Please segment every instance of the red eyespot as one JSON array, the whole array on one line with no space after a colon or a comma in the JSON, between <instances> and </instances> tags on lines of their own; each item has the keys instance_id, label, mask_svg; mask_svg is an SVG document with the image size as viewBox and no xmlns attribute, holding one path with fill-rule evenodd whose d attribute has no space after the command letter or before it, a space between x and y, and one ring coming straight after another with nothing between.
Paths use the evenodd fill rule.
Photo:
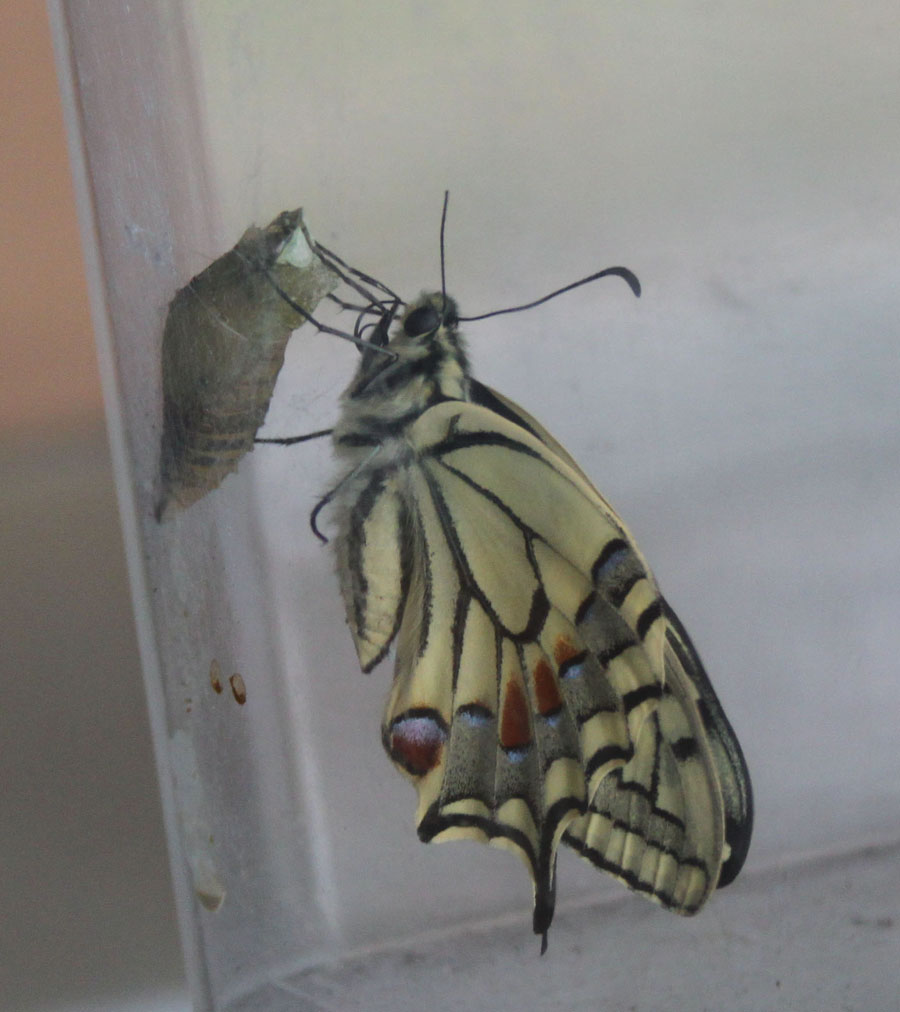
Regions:
<instances>
[{"instance_id":1,"label":"red eyespot","mask_svg":"<svg viewBox=\"0 0 900 1012\"><path fill-rule=\"evenodd\" d=\"M385 746L391 758L414 776L421 776L433 769L440 763L444 743L448 735L446 724L436 710L423 709L410 711L394 720L385 734Z\"/></svg>"}]
</instances>

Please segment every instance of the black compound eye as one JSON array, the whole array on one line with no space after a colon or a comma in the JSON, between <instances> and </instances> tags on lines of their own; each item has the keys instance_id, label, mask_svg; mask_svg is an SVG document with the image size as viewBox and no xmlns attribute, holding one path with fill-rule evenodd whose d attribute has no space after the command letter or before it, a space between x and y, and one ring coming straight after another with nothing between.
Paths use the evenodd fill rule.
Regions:
<instances>
[{"instance_id":1,"label":"black compound eye","mask_svg":"<svg viewBox=\"0 0 900 1012\"><path fill-rule=\"evenodd\" d=\"M413 310L404 320L403 328L407 336L412 337L422 336L435 331L440 327L442 320L437 310L432 304L425 304Z\"/></svg>"}]
</instances>

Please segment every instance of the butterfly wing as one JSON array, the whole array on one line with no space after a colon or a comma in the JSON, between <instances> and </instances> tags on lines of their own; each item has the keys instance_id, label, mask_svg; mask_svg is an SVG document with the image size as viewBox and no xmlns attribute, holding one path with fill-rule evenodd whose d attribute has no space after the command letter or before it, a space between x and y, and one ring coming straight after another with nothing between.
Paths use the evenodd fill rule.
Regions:
<instances>
[{"instance_id":1,"label":"butterfly wing","mask_svg":"<svg viewBox=\"0 0 900 1012\"><path fill-rule=\"evenodd\" d=\"M731 883L741 870L749 849L753 823L753 798L750 777L740 744L726 716L690 638L673 610L666 603L666 679L671 684L685 685L686 705L699 716L715 769L721 793L725 820L725 845L717 886L721 888Z\"/></svg>"},{"instance_id":2,"label":"butterfly wing","mask_svg":"<svg viewBox=\"0 0 900 1012\"><path fill-rule=\"evenodd\" d=\"M338 549L349 622L366 670L383 656L397 633L396 675L382 727L385 748L418 787L418 833L424 841L472 837L511 849L525 861L535 882L535 931L545 934L554 910L556 849L561 838L629 885L685 913L699 907L717 881L725 847L722 793L707 732L696 707L697 689L670 639L669 611L623 523L551 436L515 405L478 384L494 403L445 402L427 410L409 430L414 453L408 462L371 471L341 529Z\"/></svg>"},{"instance_id":3,"label":"butterfly wing","mask_svg":"<svg viewBox=\"0 0 900 1012\"><path fill-rule=\"evenodd\" d=\"M681 688L679 706L700 720L702 734L694 737L706 738L710 758L713 763L721 792L725 819L725 847L717 886L722 887L732 882L741 869L748 853L753 823L753 799L750 777L740 744L725 714L691 639L671 607L663 601L666 624L665 681L673 692ZM471 399L523 427L583 475L574 459L536 419L509 398L476 380L471 380ZM621 869L621 875L609 863L602 850L585 844L585 822L573 827L563 840L601 867L611 872L633 888L642 889L634 877L634 869ZM667 907L664 890L657 900ZM601 823L595 819L590 832L595 832ZM622 777L627 783L628 775L623 772ZM606 785L612 791L613 783Z\"/></svg>"}]
</instances>

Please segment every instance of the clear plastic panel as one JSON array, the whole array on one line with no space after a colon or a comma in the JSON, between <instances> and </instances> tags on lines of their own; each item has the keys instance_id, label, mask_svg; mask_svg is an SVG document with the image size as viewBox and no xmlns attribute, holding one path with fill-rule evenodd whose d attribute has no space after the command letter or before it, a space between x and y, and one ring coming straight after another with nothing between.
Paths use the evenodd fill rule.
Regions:
<instances>
[{"instance_id":1,"label":"clear plastic panel","mask_svg":"<svg viewBox=\"0 0 900 1012\"><path fill-rule=\"evenodd\" d=\"M256 448L218 490L160 524L154 516L161 423L160 347L167 305L178 287L235 243L247 226L302 204L313 233L347 259L409 297L439 284L438 226L443 188L451 188L447 287L471 314L525 301L613 262L635 268L645 286L639 303L620 285L591 286L530 313L470 325L475 373L537 414L622 512L697 644L746 751L757 794L757 829L749 869L798 853L847 847L900 834L900 769L895 740L900 553L896 531L900 451L896 301L898 133L882 81L895 75L895 40L876 26L888 3L851 11L802 2L781 13L773 36L768 3L719 10L588 4L397 4L61 0L53 8L87 242L108 414L182 928L197 1009L339 1007L273 983L372 946L511 913L531 952L529 880L517 860L476 843L423 848L413 832L414 794L381 753L379 723L390 667L362 677L344 620L330 553L309 532L308 513L333 479L327 444ZM291 340L264 433L292 435L329 426L357 357L350 345L304 331ZM615 888L575 856L561 856L558 897L601 898ZM241 705L227 683L237 673L247 690Z\"/></svg>"}]
</instances>

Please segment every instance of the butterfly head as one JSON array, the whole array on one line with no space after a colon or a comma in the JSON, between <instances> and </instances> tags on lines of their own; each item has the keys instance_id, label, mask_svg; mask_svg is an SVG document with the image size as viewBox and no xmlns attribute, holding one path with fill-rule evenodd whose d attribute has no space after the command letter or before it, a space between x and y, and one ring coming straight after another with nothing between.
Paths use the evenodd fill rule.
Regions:
<instances>
[{"instance_id":1,"label":"butterfly head","mask_svg":"<svg viewBox=\"0 0 900 1012\"><path fill-rule=\"evenodd\" d=\"M375 353L374 348L365 352L356 376L348 392L351 399L388 399L408 412L417 402L420 411L442 399L467 399L469 367L463 339L458 331L458 313L455 301L440 292L424 294L408 306L407 310L388 336L387 329L393 314L385 316L371 343L387 350L390 354Z\"/></svg>"},{"instance_id":2,"label":"butterfly head","mask_svg":"<svg viewBox=\"0 0 900 1012\"><path fill-rule=\"evenodd\" d=\"M402 320L402 329L407 338L426 340L435 339L443 327L455 335L458 325L458 313L455 301L441 292L424 293L416 302L410 305Z\"/></svg>"}]
</instances>

